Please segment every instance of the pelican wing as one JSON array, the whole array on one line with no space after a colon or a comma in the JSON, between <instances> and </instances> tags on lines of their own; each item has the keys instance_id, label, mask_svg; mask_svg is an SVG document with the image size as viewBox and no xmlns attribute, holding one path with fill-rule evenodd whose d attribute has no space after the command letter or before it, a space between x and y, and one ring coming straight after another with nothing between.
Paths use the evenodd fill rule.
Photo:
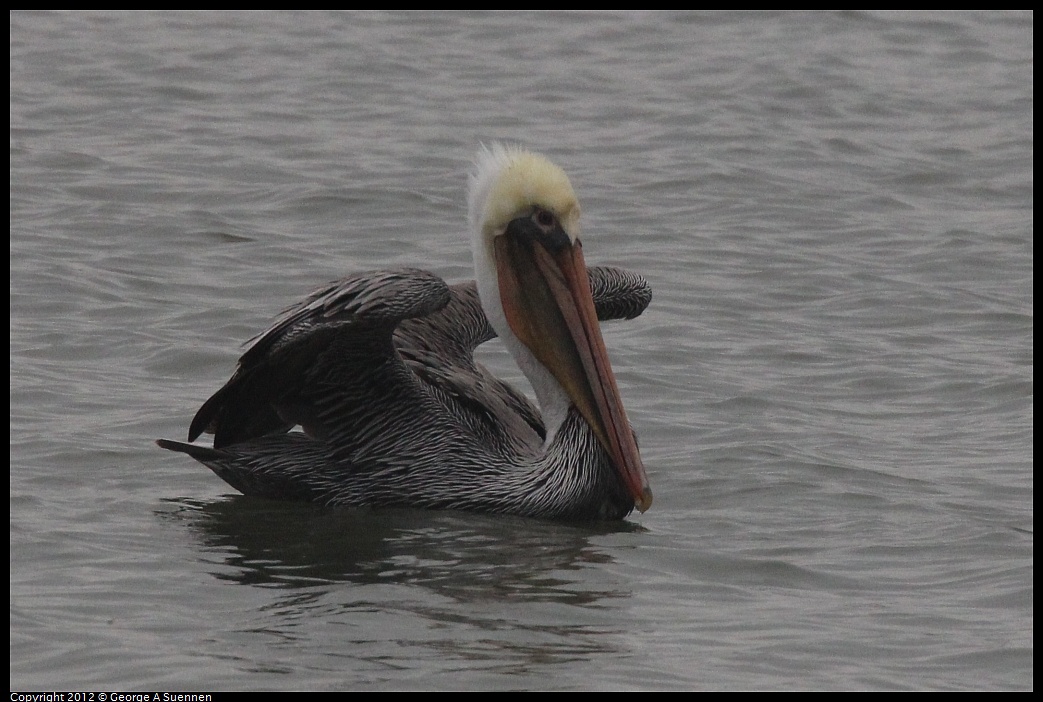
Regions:
<instances>
[{"instance_id":1,"label":"pelican wing","mask_svg":"<svg viewBox=\"0 0 1043 702\"><path fill-rule=\"evenodd\" d=\"M652 298L651 288L645 278L635 273L621 268L602 266L589 266L588 275L597 316L600 321L606 321L622 319L633 319L643 313L650 303Z\"/></svg>"},{"instance_id":2,"label":"pelican wing","mask_svg":"<svg viewBox=\"0 0 1043 702\"><path fill-rule=\"evenodd\" d=\"M363 273L328 285L283 312L266 331L259 335L241 358L234 376L199 409L190 427L189 440L193 441L203 432L213 433L216 449L270 433L284 432L298 424L311 433L324 434L314 396L316 388L342 384L346 376L381 376L395 369L391 332L403 319L430 314L446 305L451 294L443 279L417 268Z\"/></svg>"},{"instance_id":3,"label":"pelican wing","mask_svg":"<svg viewBox=\"0 0 1043 702\"><path fill-rule=\"evenodd\" d=\"M363 425L387 421L379 415L388 407L387 396L398 395L402 407L411 407L422 399L439 398L444 410L495 444L533 452L546 436L538 408L524 395L473 360L476 347L496 336L484 315L474 281L449 286L439 277L416 268L365 273L331 283L284 311L242 356L234 376L199 409L190 427L189 442L205 432L214 434L214 448L219 449L301 425L310 436L326 438L336 435L329 448L338 456L349 459L359 446L348 434ZM589 277L599 319L630 319L640 314L650 302L651 290L643 277L618 268L590 267ZM426 386L424 397L408 397L419 393L415 380Z\"/></svg>"}]
</instances>

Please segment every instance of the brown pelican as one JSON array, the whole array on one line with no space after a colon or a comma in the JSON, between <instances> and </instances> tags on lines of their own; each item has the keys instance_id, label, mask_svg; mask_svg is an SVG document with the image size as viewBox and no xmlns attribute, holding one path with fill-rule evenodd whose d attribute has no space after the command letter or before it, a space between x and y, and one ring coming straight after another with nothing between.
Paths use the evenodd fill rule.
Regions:
<instances>
[{"instance_id":1,"label":"brown pelican","mask_svg":"<svg viewBox=\"0 0 1043 702\"><path fill-rule=\"evenodd\" d=\"M477 281L450 286L432 273L414 269L371 272L330 284L284 312L244 353L232 378L199 409L188 432L190 443L205 432L214 434L213 447L160 439L159 446L193 456L242 493L353 506L395 506L478 511L562 519L623 519L634 507L644 512L653 500L633 432L625 414L597 319L633 318L645 309L652 294L643 278L618 269L585 266L579 235L580 206L566 173L541 155L498 144L480 151L469 184L469 220ZM477 345L499 335L532 385L540 409L472 359Z\"/></svg>"}]
</instances>

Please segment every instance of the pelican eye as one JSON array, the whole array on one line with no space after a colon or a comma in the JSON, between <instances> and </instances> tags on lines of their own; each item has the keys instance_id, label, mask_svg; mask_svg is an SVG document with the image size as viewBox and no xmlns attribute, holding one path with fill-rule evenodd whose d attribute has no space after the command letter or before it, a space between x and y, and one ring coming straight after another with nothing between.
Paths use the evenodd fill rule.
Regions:
<instances>
[{"instance_id":1,"label":"pelican eye","mask_svg":"<svg viewBox=\"0 0 1043 702\"><path fill-rule=\"evenodd\" d=\"M537 209L534 213L533 218L536 223L541 229L548 230L552 229L557 225L556 217L549 211L542 209Z\"/></svg>"}]
</instances>

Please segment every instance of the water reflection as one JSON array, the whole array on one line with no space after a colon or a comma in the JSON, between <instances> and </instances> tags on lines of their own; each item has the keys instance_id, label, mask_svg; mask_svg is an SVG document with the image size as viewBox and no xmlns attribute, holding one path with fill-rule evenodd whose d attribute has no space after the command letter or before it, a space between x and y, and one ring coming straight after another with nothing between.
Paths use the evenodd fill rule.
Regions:
<instances>
[{"instance_id":1,"label":"water reflection","mask_svg":"<svg viewBox=\"0 0 1043 702\"><path fill-rule=\"evenodd\" d=\"M604 565L613 563L609 548L597 546L597 538L645 530L635 523L562 524L521 518L413 510L346 510L236 496L212 502L173 500L176 509L163 515L183 523L199 537L212 577L237 584L274 590L254 612L247 612L249 634L291 640L298 656L312 643L323 649L323 657L332 649L355 661L348 667L368 669L366 681L380 685L372 667L430 667L443 673L450 668L525 675L544 665L577 661L608 652L619 654L626 626L619 614L631 598L628 585L613 578ZM329 631L330 641L307 641L319 630ZM317 630L316 621L329 625Z\"/></svg>"},{"instance_id":2,"label":"water reflection","mask_svg":"<svg viewBox=\"0 0 1043 702\"><path fill-rule=\"evenodd\" d=\"M345 581L366 584L391 582L422 584L461 592L494 584L503 591L541 598L574 597L576 592L554 593L554 585L570 582L561 576L588 563L607 563L612 557L589 542L592 536L644 529L631 522L564 524L523 518L420 510L365 510L320 508L312 505L237 496L209 503L179 501L182 516L199 533L208 549L227 551L227 563L236 567L237 575L216 574L243 583L286 587Z\"/></svg>"}]
</instances>

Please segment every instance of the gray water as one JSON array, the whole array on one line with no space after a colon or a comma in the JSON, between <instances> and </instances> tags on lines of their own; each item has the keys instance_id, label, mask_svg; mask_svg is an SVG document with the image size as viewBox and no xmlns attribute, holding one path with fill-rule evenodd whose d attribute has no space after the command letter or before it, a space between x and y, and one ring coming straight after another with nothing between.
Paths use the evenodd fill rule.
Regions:
<instances>
[{"instance_id":1,"label":"gray water","mask_svg":"<svg viewBox=\"0 0 1043 702\"><path fill-rule=\"evenodd\" d=\"M11 13L11 688L113 691L151 689L1031 689L1033 685L1033 17L1032 13L817 14L31 13ZM196 463L153 446L157 437L183 438L194 410L230 375L243 344L283 307L328 280L371 268L421 264L452 281L472 277L463 201L467 170L479 142L515 141L547 153L568 171L583 203L587 263L624 265L648 277L656 297L640 319L606 325L606 339L657 498L651 510L616 525L571 525L450 513L337 511L244 498ZM509 379L521 376L495 341L481 358Z\"/></svg>"}]
</instances>

